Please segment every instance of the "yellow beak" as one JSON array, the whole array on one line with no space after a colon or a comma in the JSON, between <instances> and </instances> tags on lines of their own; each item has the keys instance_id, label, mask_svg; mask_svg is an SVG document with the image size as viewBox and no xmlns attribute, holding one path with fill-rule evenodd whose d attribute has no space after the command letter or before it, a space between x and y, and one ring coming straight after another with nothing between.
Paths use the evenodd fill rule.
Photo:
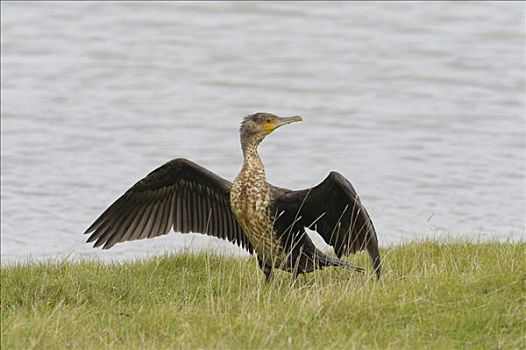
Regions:
<instances>
[{"instance_id":1,"label":"yellow beak","mask_svg":"<svg viewBox=\"0 0 526 350\"><path fill-rule=\"evenodd\" d=\"M302 117L298 116L293 116L291 117L279 118L269 123L265 123L263 127L264 132L267 133L267 134L284 125L290 124L290 123L303 121Z\"/></svg>"}]
</instances>

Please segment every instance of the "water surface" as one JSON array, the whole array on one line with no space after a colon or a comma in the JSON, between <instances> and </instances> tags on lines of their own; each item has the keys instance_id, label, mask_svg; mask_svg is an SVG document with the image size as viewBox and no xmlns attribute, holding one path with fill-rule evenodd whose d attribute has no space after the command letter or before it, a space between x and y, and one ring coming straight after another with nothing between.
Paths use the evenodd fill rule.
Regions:
<instances>
[{"instance_id":1,"label":"water surface","mask_svg":"<svg viewBox=\"0 0 526 350\"><path fill-rule=\"evenodd\" d=\"M465 237L475 240L525 239L525 12L523 3L475 2L449 3L383 3L217 2L157 3L123 2L42 3L2 2L1 119L1 205L1 262L60 257L96 256L103 259L126 258L187 249L207 249L238 252L234 247L194 235L173 234L158 239L120 244L109 251L93 250L82 233L105 208L136 181L161 164L175 157L187 157L231 180L241 168L238 125L245 114L262 111L285 115L303 115L305 122L280 129L263 143L260 150L270 183L298 189L318 183L333 169L350 178L376 224L381 246L426 238Z\"/></svg>"}]
</instances>

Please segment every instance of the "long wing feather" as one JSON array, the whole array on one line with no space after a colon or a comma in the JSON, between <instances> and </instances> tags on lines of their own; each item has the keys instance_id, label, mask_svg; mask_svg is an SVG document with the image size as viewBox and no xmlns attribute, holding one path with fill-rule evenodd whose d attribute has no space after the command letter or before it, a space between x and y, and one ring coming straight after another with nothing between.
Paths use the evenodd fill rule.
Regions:
<instances>
[{"instance_id":1,"label":"long wing feather","mask_svg":"<svg viewBox=\"0 0 526 350\"><path fill-rule=\"evenodd\" d=\"M332 172L320 184L312 188L296 191L283 191L277 196L275 206L278 211L286 210L290 212L295 211L295 216L301 219L301 225L316 230L325 241L334 248L336 255L339 257L367 249L378 277L380 276L381 265L379 256L377 235L373 224L366 210L350 182L338 172Z\"/></svg>"},{"instance_id":2,"label":"long wing feather","mask_svg":"<svg viewBox=\"0 0 526 350\"><path fill-rule=\"evenodd\" d=\"M227 240L238 245L252 253L253 249L232 212L229 199L231 183L188 159L177 158L167 163L153 171L129 189L103 212L97 220L86 230L86 234L92 233L87 242L94 242L95 247L102 246L107 249L120 242L154 237L166 234L172 229L185 233L190 232L197 232L214 236Z\"/></svg>"}]
</instances>

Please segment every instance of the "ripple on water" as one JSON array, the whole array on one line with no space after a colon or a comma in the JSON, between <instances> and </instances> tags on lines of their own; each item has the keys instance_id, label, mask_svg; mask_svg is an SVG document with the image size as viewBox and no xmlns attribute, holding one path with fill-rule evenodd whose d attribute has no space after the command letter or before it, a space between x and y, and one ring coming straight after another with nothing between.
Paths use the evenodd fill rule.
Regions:
<instances>
[{"instance_id":1,"label":"ripple on water","mask_svg":"<svg viewBox=\"0 0 526 350\"><path fill-rule=\"evenodd\" d=\"M68 259L97 256L104 260L125 259L184 249L216 249L222 252L240 254L239 249L202 236L175 234L149 241L125 243L103 253L85 244L84 229L114 200L141 177L171 158L188 157L232 180L242 162L237 132L242 116L261 110L284 115L303 115L305 122L282 129L263 143L260 151L270 180L277 185L300 189L318 183L333 169L349 177L370 212L383 245L396 244L426 237L471 237L475 239L524 239L526 150L524 91L525 81L523 8L522 4L477 3L407 3L191 3L83 3L75 4L10 2L2 5L2 221L2 261L23 261L29 255L37 259L68 255Z\"/></svg>"}]
</instances>

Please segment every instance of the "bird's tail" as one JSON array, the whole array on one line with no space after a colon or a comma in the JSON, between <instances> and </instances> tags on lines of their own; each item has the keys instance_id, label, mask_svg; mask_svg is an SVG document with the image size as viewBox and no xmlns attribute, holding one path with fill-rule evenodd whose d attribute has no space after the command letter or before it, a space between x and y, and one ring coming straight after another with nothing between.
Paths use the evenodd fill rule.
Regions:
<instances>
[{"instance_id":1,"label":"bird's tail","mask_svg":"<svg viewBox=\"0 0 526 350\"><path fill-rule=\"evenodd\" d=\"M348 262L341 260L340 259L324 255L323 259L326 265L324 266L335 266L342 267L346 269L352 270L363 273L364 269L360 267L354 265Z\"/></svg>"}]
</instances>

